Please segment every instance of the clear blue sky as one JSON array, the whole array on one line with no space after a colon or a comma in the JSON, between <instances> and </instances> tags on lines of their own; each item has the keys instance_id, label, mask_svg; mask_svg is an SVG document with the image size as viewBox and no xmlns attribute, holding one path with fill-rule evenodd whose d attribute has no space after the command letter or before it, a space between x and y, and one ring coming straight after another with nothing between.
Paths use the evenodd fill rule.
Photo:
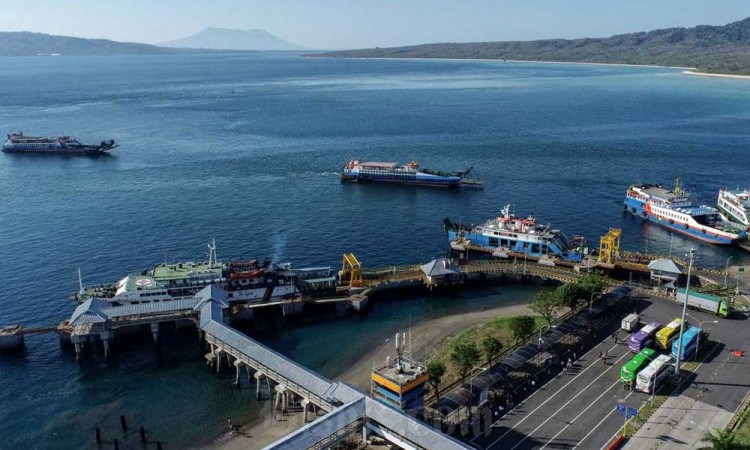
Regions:
<instances>
[{"instance_id":1,"label":"clear blue sky","mask_svg":"<svg viewBox=\"0 0 750 450\"><path fill-rule=\"evenodd\" d=\"M394 46L433 42L459 42L556 38L601 37L621 33L676 26L693 26L699 24L720 25L750 16L750 0L212 0L3 0L0 12L0 31L32 31L72 36L152 43L157 43L190 35L208 26L244 29L262 28L280 37L310 48L349 48Z\"/></svg>"}]
</instances>

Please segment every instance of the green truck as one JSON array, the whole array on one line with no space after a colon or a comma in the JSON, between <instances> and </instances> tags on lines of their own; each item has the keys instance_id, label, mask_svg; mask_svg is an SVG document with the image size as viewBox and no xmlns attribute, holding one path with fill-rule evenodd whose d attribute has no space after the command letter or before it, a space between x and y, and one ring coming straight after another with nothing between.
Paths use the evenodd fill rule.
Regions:
<instances>
[{"instance_id":1,"label":"green truck","mask_svg":"<svg viewBox=\"0 0 750 450\"><path fill-rule=\"evenodd\" d=\"M727 317L731 309L731 308L726 301L719 297L691 290L689 293L688 303L688 307L713 313L723 317ZM678 303L682 304L685 302L686 292L684 288L678 288L676 294L676 299Z\"/></svg>"}]
</instances>

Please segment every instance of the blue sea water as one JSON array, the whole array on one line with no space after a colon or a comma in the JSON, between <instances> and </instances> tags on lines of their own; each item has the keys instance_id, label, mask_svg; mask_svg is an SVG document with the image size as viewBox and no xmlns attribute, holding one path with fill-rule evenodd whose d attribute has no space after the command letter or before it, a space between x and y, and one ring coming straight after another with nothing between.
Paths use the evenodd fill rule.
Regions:
<instances>
[{"instance_id":1,"label":"blue sea water","mask_svg":"<svg viewBox=\"0 0 750 450\"><path fill-rule=\"evenodd\" d=\"M65 319L74 308L66 295L77 288L76 268L80 266L86 283L106 282L164 261L205 259L207 242L216 237L220 258L266 256L300 265L338 264L342 252L354 252L369 267L428 260L447 251L441 219L477 222L493 217L506 202L568 232L596 239L611 227L623 228L623 248L668 253L670 233L622 214L622 198L630 183L683 181L705 204L713 204L719 186L748 186L750 123L750 81L691 77L672 69L459 61L312 60L287 54L234 54L155 56L0 58L0 129L35 134L71 134L90 142L113 138L122 145L109 158L79 158L0 155L0 324L47 325ZM93 448L93 427L100 425L113 435L119 414L126 414L177 449L222 430L226 417L249 418L254 407L249 390L234 390L228 381L209 374L187 336L175 336L173 350L160 361L143 346L123 349L115 367L95 362L80 368L48 335L27 338L27 351L20 357L0 359L0 448ZM369 346L404 326L407 310L415 320L524 299L532 292L525 288L508 288L460 298L412 299L381 304L367 317L284 329L264 340L326 375L333 375ZM337 171L352 157L406 162L412 156L428 167L456 169L471 167L487 184L485 191L449 191L340 184ZM676 255L696 246L702 265L722 267L729 256L746 262L745 254L673 236L672 249Z\"/></svg>"}]
</instances>

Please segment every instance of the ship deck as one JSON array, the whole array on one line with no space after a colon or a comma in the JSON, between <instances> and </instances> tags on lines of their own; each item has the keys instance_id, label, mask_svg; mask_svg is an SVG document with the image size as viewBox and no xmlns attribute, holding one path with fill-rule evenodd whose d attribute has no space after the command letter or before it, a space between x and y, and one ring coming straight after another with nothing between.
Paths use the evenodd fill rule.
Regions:
<instances>
[{"instance_id":1,"label":"ship deck","mask_svg":"<svg viewBox=\"0 0 750 450\"><path fill-rule=\"evenodd\" d=\"M214 265L213 267L209 266L207 262L197 263L187 262L189 263L167 264L160 264L154 268L153 277L155 280L162 281L174 281L189 278L192 274L203 273L213 273L221 279L222 273L222 269Z\"/></svg>"}]
</instances>

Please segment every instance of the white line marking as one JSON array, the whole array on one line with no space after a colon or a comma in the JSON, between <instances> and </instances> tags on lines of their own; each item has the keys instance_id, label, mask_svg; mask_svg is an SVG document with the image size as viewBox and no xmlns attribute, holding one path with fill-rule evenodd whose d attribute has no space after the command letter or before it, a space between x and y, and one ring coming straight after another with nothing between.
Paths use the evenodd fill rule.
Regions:
<instances>
[{"instance_id":1,"label":"white line marking","mask_svg":"<svg viewBox=\"0 0 750 450\"><path fill-rule=\"evenodd\" d=\"M697 375L698 370L703 364L706 359L713 354L715 350L719 349L719 345L715 345L715 346L711 353L705 356L698 365L693 372ZM604 449L608 448L610 442L612 442L617 436L622 428L621 426L609 439L605 444L600 450L604 450ZM652 415L656 413L659 410L657 409ZM648 420L645 422L648 423Z\"/></svg>"},{"instance_id":2,"label":"white line marking","mask_svg":"<svg viewBox=\"0 0 750 450\"><path fill-rule=\"evenodd\" d=\"M517 444L513 446L510 450L513 450L523 443L526 440L545 425L581 394L584 393L587 388L601 377L602 376L598 377L578 394L572 398L558 409L557 411L552 414L543 422L533 430L526 434ZM617 384L621 380L617 380L604 391L595 401L605 394Z\"/></svg>"},{"instance_id":3,"label":"white line marking","mask_svg":"<svg viewBox=\"0 0 750 450\"><path fill-rule=\"evenodd\" d=\"M581 442L585 441L598 427L616 411L616 409L612 409L612 411L608 414L598 423L593 427L591 431L584 436L573 449L574 450L580 446ZM634 392L635 391L631 391L623 400L627 400Z\"/></svg>"},{"instance_id":4,"label":"white line marking","mask_svg":"<svg viewBox=\"0 0 750 450\"><path fill-rule=\"evenodd\" d=\"M487 447L487 450L491 448L519 425L526 419L559 393L577 378L577 376L583 373L582 371L562 388L543 403L527 415L513 427L508 429L509 430ZM557 410L559 411L585 392L588 387L589 387L597 381L613 368L615 364L620 362L624 357L630 355L629 350L619 358L597 377L593 380L560 408ZM555 416L557 412L555 412L544 422L530 433L529 433L518 443L513 447L510 450L514 449L523 442L534 432L540 428ZM592 363L587 369L596 366L596 363Z\"/></svg>"}]
</instances>

